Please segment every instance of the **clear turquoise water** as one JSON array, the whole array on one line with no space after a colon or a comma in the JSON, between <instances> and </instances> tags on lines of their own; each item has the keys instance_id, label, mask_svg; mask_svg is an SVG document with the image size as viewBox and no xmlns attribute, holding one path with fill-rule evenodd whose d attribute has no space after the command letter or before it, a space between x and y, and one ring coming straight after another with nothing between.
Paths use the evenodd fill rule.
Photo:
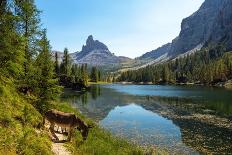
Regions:
<instances>
[{"instance_id":1,"label":"clear turquoise water","mask_svg":"<svg viewBox=\"0 0 232 155\"><path fill-rule=\"evenodd\" d=\"M206 115L215 116L215 118L226 119L230 124L232 113L232 91L223 89L202 87L176 86L133 85L119 85L98 85L92 87L91 92L81 94L71 91L65 91L64 98L80 109L83 114L99 122L99 124L117 136L121 136L126 138L129 140L142 145L147 145L156 147L167 148L170 152L174 152L184 154L188 154L215 153L215 154L222 153L229 154L232 150L232 129L216 124L211 124L206 121L196 120L191 117L197 115ZM192 119L185 119L190 117Z\"/></svg>"}]
</instances>

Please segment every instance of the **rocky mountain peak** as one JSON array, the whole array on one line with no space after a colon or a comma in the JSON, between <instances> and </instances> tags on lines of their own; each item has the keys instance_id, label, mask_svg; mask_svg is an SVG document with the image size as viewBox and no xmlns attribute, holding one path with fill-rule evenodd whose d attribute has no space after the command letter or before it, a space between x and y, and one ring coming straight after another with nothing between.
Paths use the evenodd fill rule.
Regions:
<instances>
[{"instance_id":1,"label":"rocky mountain peak","mask_svg":"<svg viewBox=\"0 0 232 155\"><path fill-rule=\"evenodd\" d=\"M108 50L108 47L104 44L98 41L99 40L94 40L92 35L88 36L88 37L86 41L86 45L83 45L82 50L81 52L84 53L88 54L90 52L96 50Z\"/></svg>"},{"instance_id":2,"label":"rocky mountain peak","mask_svg":"<svg viewBox=\"0 0 232 155\"><path fill-rule=\"evenodd\" d=\"M99 66L113 64L118 64L121 62L127 61L131 60L129 58L119 57L115 56L114 54L110 52L107 46L103 43L97 40L94 40L94 37L91 35L89 35L86 41L86 45L84 45L82 46L82 50L79 52L74 53L73 52L72 57L75 63L82 64L86 63L92 65Z\"/></svg>"},{"instance_id":3,"label":"rocky mountain peak","mask_svg":"<svg viewBox=\"0 0 232 155\"><path fill-rule=\"evenodd\" d=\"M92 35L89 35L86 42L86 45L90 44L94 42L93 37Z\"/></svg>"}]
</instances>

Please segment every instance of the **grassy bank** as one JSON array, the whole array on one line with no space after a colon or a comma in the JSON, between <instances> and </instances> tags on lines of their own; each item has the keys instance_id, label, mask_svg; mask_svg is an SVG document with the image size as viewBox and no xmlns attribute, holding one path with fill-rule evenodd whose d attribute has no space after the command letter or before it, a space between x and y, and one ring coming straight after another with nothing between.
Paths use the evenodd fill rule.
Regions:
<instances>
[{"instance_id":1,"label":"grassy bank","mask_svg":"<svg viewBox=\"0 0 232 155\"><path fill-rule=\"evenodd\" d=\"M6 78L5 79L1 77L0 84L0 150L0 154L21 154L30 155L39 154L48 155L53 154L51 150L51 141L49 137L47 132L41 128L42 120L42 115L34 107L31 97L25 98L16 91L11 80ZM96 123L80 114L79 110L72 108L71 104L65 103L61 103L53 102L51 107L61 111L68 112L72 112L92 126L94 126L90 131L87 140L82 144L82 138L79 132L75 131L72 141L65 144L68 148L73 154L84 155L124 155L131 154L135 155L146 154L158 154L158 151L148 149L148 150L138 146L130 143L120 138L114 136L108 132L98 126Z\"/></svg>"},{"instance_id":2,"label":"grassy bank","mask_svg":"<svg viewBox=\"0 0 232 155\"><path fill-rule=\"evenodd\" d=\"M24 98L19 94L18 94L13 85L13 83L9 78L4 78L0 76L0 154L8 155L15 154L21 154L32 155L40 153L44 155L48 155L52 154L51 149L51 141L46 133L38 133L38 128L42 122L42 117L38 111L33 107L33 103L31 103L29 99Z\"/></svg>"},{"instance_id":3,"label":"grassy bank","mask_svg":"<svg viewBox=\"0 0 232 155\"><path fill-rule=\"evenodd\" d=\"M111 84L113 83L103 81L99 81L97 82L88 82L89 85L104 84Z\"/></svg>"}]
</instances>

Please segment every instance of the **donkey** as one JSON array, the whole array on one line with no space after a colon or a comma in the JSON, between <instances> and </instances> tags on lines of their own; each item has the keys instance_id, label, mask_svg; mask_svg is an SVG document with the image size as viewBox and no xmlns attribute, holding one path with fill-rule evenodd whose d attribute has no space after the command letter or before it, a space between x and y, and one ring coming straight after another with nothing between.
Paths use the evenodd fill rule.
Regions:
<instances>
[{"instance_id":1,"label":"donkey","mask_svg":"<svg viewBox=\"0 0 232 155\"><path fill-rule=\"evenodd\" d=\"M77 128L81 133L83 140L87 140L86 139L88 135L89 129L90 127L83 121L80 118L76 117L74 113L66 113L53 109L51 110L50 110L45 113L44 121L44 123L46 119L49 123L50 121L50 128L49 128L51 132L56 139L56 140L60 140L59 139L55 134L54 128L55 126L56 125L62 128L67 129L68 129L68 136L67 141L71 141L71 138L74 128Z\"/></svg>"}]
</instances>

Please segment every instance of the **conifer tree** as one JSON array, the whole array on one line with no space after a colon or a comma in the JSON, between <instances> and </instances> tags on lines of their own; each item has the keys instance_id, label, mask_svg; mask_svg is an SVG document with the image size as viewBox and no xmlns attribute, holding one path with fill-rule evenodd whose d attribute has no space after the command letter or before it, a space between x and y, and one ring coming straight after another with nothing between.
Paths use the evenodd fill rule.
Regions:
<instances>
[{"instance_id":1,"label":"conifer tree","mask_svg":"<svg viewBox=\"0 0 232 155\"><path fill-rule=\"evenodd\" d=\"M82 64L81 67L81 83L85 86L89 85L88 84L88 75L87 68L87 64Z\"/></svg>"},{"instance_id":2,"label":"conifer tree","mask_svg":"<svg viewBox=\"0 0 232 155\"><path fill-rule=\"evenodd\" d=\"M91 73L90 76L92 82L98 82L98 77L99 79L97 68L96 67L92 67Z\"/></svg>"},{"instance_id":3,"label":"conifer tree","mask_svg":"<svg viewBox=\"0 0 232 155\"><path fill-rule=\"evenodd\" d=\"M49 106L48 101L56 99L56 98L60 93L61 89L62 88L58 86L58 81L55 77L54 70L54 64L51 58L50 47L49 42L47 39L46 34L46 30L44 30L42 34L42 39L39 41L40 53L37 58L36 61L36 65L38 73L37 72L36 78L37 76L36 83L37 81L35 91L39 99L39 101L37 105L38 109L42 111L40 112L45 112Z\"/></svg>"},{"instance_id":4,"label":"conifer tree","mask_svg":"<svg viewBox=\"0 0 232 155\"><path fill-rule=\"evenodd\" d=\"M58 77L60 74L60 66L58 60L58 53L56 51L55 56L55 72Z\"/></svg>"},{"instance_id":5,"label":"conifer tree","mask_svg":"<svg viewBox=\"0 0 232 155\"><path fill-rule=\"evenodd\" d=\"M165 83L169 82L169 75L170 77L169 69L167 65L166 64L163 68L162 77L163 82Z\"/></svg>"},{"instance_id":6,"label":"conifer tree","mask_svg":"<svg viewBox=\"0 0 232 155\"><path fill-rule=\"evenodd\" d=\"M101 81L102 80L101 71L99 69L98 74L98 81Z\"/></svg>"},{"instance_id":7,"label":"conifer tree","mask_svg":"<svg viewBox=\"0 0 232 155\"><path fill-rule=\"evenodd\" d=\"M63 59L61 65L61 73L66 76L67 76L67 77L71 75L71 70L72 64L69 54L67 47L66 49L65 47L64 52Z\"/></svg>"},{"instance_id":8,"label":"conifer tree","mask_svg":"<svg viewBox=\"0 0 232 155\"><path fill-rule=\"evenodd\" d=\"M3 1L0 1L0 69L1 75L11 76L16 78L17 77L21 74L22 70L22 65L24 61L24 56L22 48L23 48L23 40L21 36L17 33L16 28L16 18L11 11L12 9L12 5L9 1L5 0L1 0Z\"/></svg>"},{"instance_id":9,"label":"conifer tree","mask_svg":"<svg viewBox=\"0 0 232 155\"><path fill-rule=\"evenodd\" d=\"M36 56L38 53L38 42L41 37L40 20L40 16L39 18L40 13L35 4L34 0L15 0L16 8L15 7L16 13L16 14L19 20L17 23L17 31L24 37L25 41L25 45L24 49L25 55L26 60L24 65L25 71L25 76L29 72L32 66L33 60Z\"/></svg>"},{"instance_id":10,"label":"conifer tree","mask_svg":"<svg viewBox=\"0 0 232 155\"><path fill-rule=\"evenodd\" d=\"M37 8L35 4L34 0L14 0L15 9L15 14L17 17L17 31L23 38L25 43L23 48L25 61L23 66L24 68L23 76L22 74L19 88L24 90L24 93L31 94L33 93L34 87L34 83L36 83L37 77L36 78L37 69L39 69L35 66L35 60L40 51L38 50L40 49L39 45L39 41L41 38L42 30L41 32L40 17L40 12Z\"/></svg>"}]
</instances>

